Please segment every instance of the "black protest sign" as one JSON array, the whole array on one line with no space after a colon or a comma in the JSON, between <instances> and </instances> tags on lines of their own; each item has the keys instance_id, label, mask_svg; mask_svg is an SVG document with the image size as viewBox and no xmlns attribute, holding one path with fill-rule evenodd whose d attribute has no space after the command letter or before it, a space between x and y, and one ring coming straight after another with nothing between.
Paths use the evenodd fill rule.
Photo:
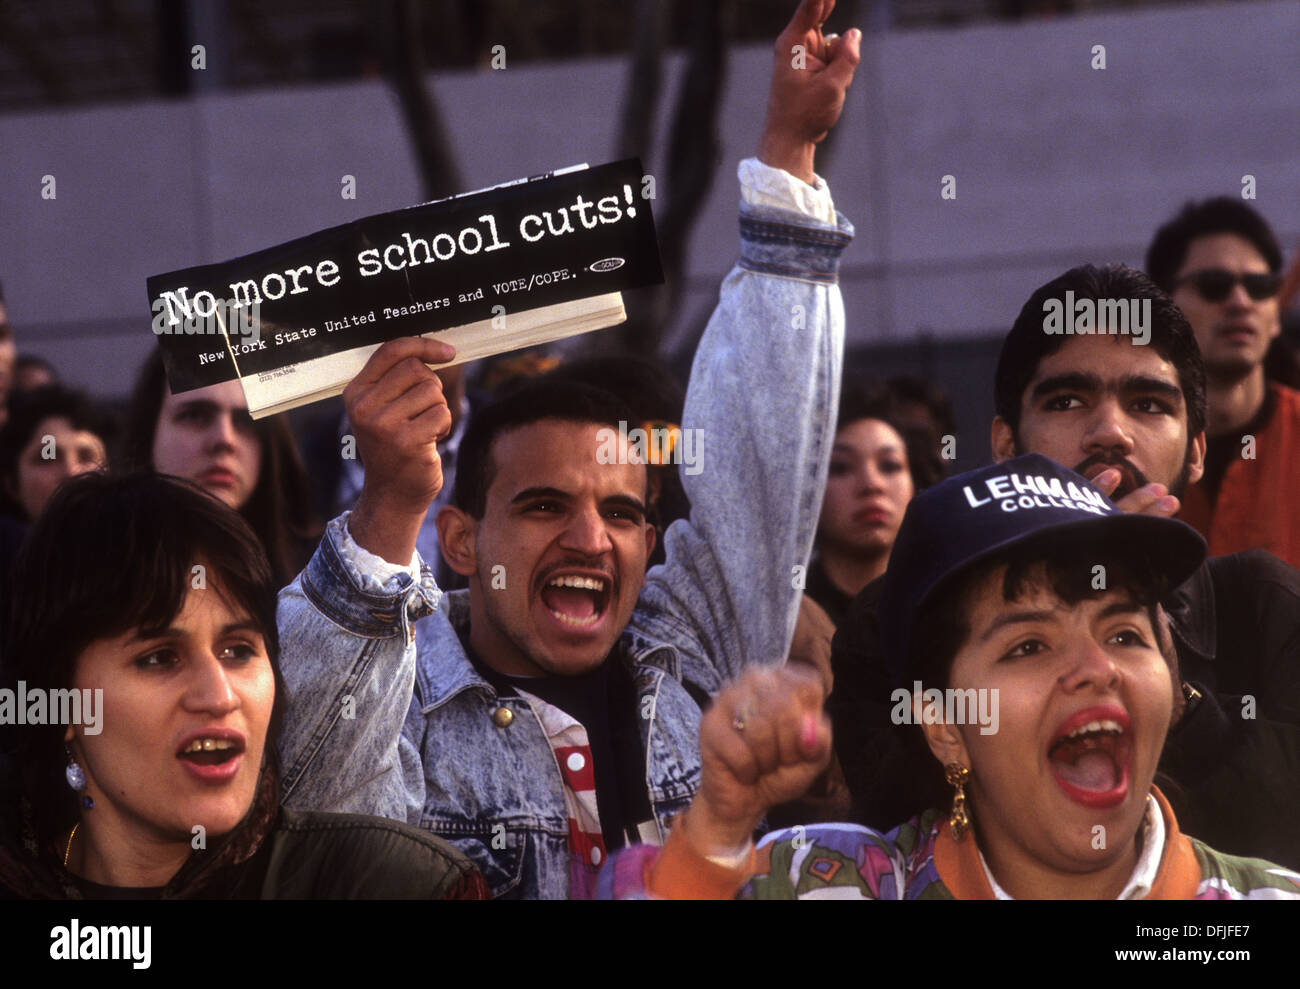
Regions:
<instances>
[{"instance_id":1,"label":"black protest sign","mask_svg":"<svg viewBox=\"0 0 1300 989\"><path fill-rule=\"evenodd\" d=\"M154 331L159 337L173 393L276 369L387 340L495 319L500 325L512 314L661 282L662 275L650 205L641 195L643 174L639 160L631 159L592 168L572 170L358 220L229 261L157 275L147 280Z\"/></svg>"}]
</instances>

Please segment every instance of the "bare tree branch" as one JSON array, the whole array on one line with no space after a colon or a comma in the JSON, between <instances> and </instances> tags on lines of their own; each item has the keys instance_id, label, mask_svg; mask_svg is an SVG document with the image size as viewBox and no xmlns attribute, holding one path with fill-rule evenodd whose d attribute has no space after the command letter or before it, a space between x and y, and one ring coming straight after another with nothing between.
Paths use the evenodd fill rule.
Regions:
<instances>
[{"instance_id":1,"label":"bare tree branch","mask_svg":"<svg viewBox=\"0 0 1300 989\"><path fill-rule=\"evenodd\" d=\"M638 0L633 58L626 82L617 148L617 158L640 157L644 160L650 148L652 137L651 130L659 99L662 55L667 25L667 8L663 0Z\"/></svg>"},{"instance_id":2,"label":"bare tree branch","mask_svg":"<svg viewBox=\"0 0 1300 989\"><path fill-rule=\"evenodd\" d=\"M397 94L407 129L414 147L424 195L428 199L444 197L461 191L460 175L437 104L424 85L423 44L419 21L419 3L414 0L388 0L383 4L378 33L382 64L387 66L387 78Z\"/></svg>"},{"instance_id":3,"label":"bare tree branch","mask_svg":"<svg viewBox=\"0 0 1300 989\"><path fill-rule=\"evenodd\" d=\"M626 352L654 355L658 352L664 331L681 298L684 269L690 234L716 173L720 152L717 122L725 76L730 0L698 0L694 7L688 63L673 117L664 181L657 183L657 192L667 191L667 198L657 215L660 250L665 275L665 284L628 296L628 322L617 331L618 346Z\"/></svg>"}]
</instances>

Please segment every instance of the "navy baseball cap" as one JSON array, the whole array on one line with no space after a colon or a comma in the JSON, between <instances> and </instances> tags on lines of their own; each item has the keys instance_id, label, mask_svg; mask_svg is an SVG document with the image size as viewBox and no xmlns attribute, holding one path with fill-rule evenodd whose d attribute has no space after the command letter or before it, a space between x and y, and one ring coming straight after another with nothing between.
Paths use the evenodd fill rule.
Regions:
<instances>
[{"instance_id":1,"label":"navy baseball cap","mask_svg":"<svg viewBox=\"0 0 1300 989\"><path fill-rule=\"evenodd\" d=\"M924 604L940 587L978 564L1030 541L1042 541L1047 555L1068 536L1070 546L1079 546L1079 539L1120 548L1144 559L1155 574L1166 579L1169 590L1183 582L1203 563L1207 543L1192 527L1173 519L1124 513L1085 478L1039 454L1027 454L991 466L950 477L911 499L891 552L881 594L879 616L885 662L899 678L906 669L912 632Z\"/></svg>"}]
</instances>

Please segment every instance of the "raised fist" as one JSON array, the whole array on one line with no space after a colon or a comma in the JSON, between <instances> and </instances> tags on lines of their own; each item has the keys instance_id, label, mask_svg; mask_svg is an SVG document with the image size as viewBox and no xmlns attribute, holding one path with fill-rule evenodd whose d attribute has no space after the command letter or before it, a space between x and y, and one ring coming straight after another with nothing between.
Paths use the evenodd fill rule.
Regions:
<instances>
[{"instance_id":1,"label":"raised fist","mask_svg":"<svg viewBox=\"0 0 1300 989\"><path fill-rule=\"evenodd\" d=\"M702 854L714 854L744 844L765 812L772 806L800 797L826 766L831 754L830 722L823 712L824 685L817 673L797 665L778 669L753 669L721 692L702 720L700 732L702 784L689 812L687 833Z\"/></svg>"}]
</instances>

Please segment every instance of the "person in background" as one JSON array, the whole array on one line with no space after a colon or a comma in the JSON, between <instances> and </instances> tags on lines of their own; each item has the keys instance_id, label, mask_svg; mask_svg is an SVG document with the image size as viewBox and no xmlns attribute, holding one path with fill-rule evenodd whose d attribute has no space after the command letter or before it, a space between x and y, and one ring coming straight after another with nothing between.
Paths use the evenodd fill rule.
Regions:
<instances>
[{"instance_id":1,"label":"person in background","mask_svg":"<svg viewBox=\"0 0 1300 989\"><path fill-rule=\"evenodd\" d=\"M957 440L958 427L952 403L944 391L934 382L925 378L907 375L899 375L888 379L886 386L892 398L895 417L902 426L919 428L927 433L938 477L946 476L948 464L954 459L955 449L946 448L948 437Z\"/></svg>"},{"instance_id":2,"label":"person in background","mask_svg":"<svg viewBox=\"0 0 1300 989\"><path fill-rule=\"evenodd\" d=\"M33 354L19 354L14 365L13 393L31 392L39 388L60 383L59 375L54 367L48 360Z\"/></svg>"},{"instance_id":3,"label":"person in background","mask_svg":"<svg viewBox=\"0 0 1300 989\"><path fill-rule=\"evenodd\" d=\"M643 846L622 851L604 868L599 889L605 897L819 899L1300 899L1300 874L1269 862L1226 855L1185 834L1153 779L1164 741L1184 702L1176 660L1159 600L1201 565L1206 545L1193 529L1176 520L1122 512L1081 476L1035 453L948 479L916 498L908 509L885 580L881 617L886 651L900 674L892 730L905 738L908 774L917 792L910 819L886 833L855 825L818 825L770 834L755 847L750 838L766 807L798 793L827 761L832 743L817 679L795 669L751 671L721 694L700 725L703 783L662 850ZM1109 576L1103 589L1092 577L1100 564Z\"/></svg>"},{"instance_id":4,"label":"person in background","mask_svg":"<svg viewBox=\"0 0 1300 989\"><path fill-rule=\"evenodd\" d=\"M88 474L62 487L36 525L18 559L8 648L11 679L48 696L76 696L67 718L6 727L7 762L0 805L0 896L41 899L180 898L481 898L486 889L468 861L450 845L406 825L378 818L293 813L280 808L276 744L287 701L278 670L276 591L267 557L247 523L228 506L183 480L148 473L122 477Z\"/></svg>"},{"instance_id":5,"label":"person in background","mask_svg":"<svg viewBox=\"0 0 1300 989\"><path fill-rule=\"evenodd\" d=\"M1300 392L1268 377L1269 354L1287 356L1282 339L1279 298L1282 256L1275 236L1262 216L1240 199L1221 197L1197 203L1189 202L1178 215L1158 230L1147 252L1146 267L1153 281L1170 295L1192 325L1206 368L1208 409L1203 477L1188 488L1179 516L1207 536L1212 556L1262 547L1294 566L1300 566L1300 509L1293 499L1279 495L1300 488Z\"/></svg>"},{"instance_id":6,"label":"person in background","mask_svg":"<svg viewBox=\"0 0 1300 989\"><path fill-rule=\"evenodd\" d=\"M356 510L333 521L309 567L281 596L285 680L303 707L287 722L283 747L286 805L384 813L441 833L472 857L498 898L589 898L605 855L631 841L660 840L697 785L700 703L688 683L710 695L745 665L785 661L798 602L788 569L809 559L833 432L828 402L839 390L844 311L836 282L839 257L853 235L814 170L815 147L838 119L859 55L860 31L827 40L819 30L833 3L805 0L774 47L772 87L757 160L741 162L741 262L723 282L719 303L695 353L682 432L707 436L704 469L684 477L692 511L665 532L667 563L645 572L656 534L644 518L648 468L618 431L637 416L606 392L568 381L538 381L476 414L461 446L453 500L437 516L442 553L470 582L469 591L442 594L414 549L417 529L443 482L437 443L452 425L439 377L425 365L452 360L451 348L430 339L394 340L379 347L343 395L368 467ZM432 649L420 649L415 627L421 618L437 631ZM340 688L357 698L357 718L339 718ZM817 52L799 69L788 56L794 43ZM808 316L794 333L788 326L793 304Z\"/></svg>"},{"instance_id":7,"label":"person in background","mask_svg":"<svg viewBox=\"0 0 1300 989\"><path fill-rule=\"evenodd\" d=\"M0 643L4 637L14 561L30 524L38 518L59 484L68 478L88 471L103 470L108 466L107 443L112 437L111 423L83 394L52 385L26 394L16 391L10 397L11 414L0 430Z\"/></svg>"},{"instance_id":8,"label":"person in background","mask_svg":"<svg viewBox=\"0 0 1300 989\"><path fill-rule=\"evenodd\" d=\"M1004 340L995 375L992 450L997 463L1028 452L1044 455L1084 476L1126 512L1168 517L1176 513L1187 487L1201 477L1205 451L1206 376L1193 331L1182 311L1145 274L1121 265L1081 265L1037 288L1025 303ZM1170 733L1161 764L1169 802L1188 829L1229 854L1262 858L1300 869L1300 835L1292 823L1300 813L1300 791L1290 783L1300 774L1300 572L1262 549L1210 557L1162 601L1178 657L1186 703ZM896 735L889 730L889 696L894 674L881 650L879 585L873 584L860 594L832 642L838 678L827 705L835 722L837 750L854 797L853 818L876 828L897 822L902 796L881 783L897 754ZM1044 313L1051 303L1125 299L1151 307L1147 334L1044 334Z\"/></svg>"},{"instance_id":9,"label":"person in background","mask_svg":"<svg viewBox=\"0 0 1300 989\"><path fill-rule=\"evenodd\" d=\"M17 392L12 396L10 417L0 432L0 490L7 513L27 523L35 522L60 483L68 477L108 467L108 443L113 438L109 421L82 393L54 385L27 392Z\"/></svg>"},{"instance_id":10,"label":"person in background","mask_svg":"<svg viewBox=\"0 0 1300 989\"><path fill-rule=\"evenodd\" d=\"M305 564L322 529L312 510L307 476L290 429L281 415L253 421L238 381L229 381L173 396L168 387L160 351L155 351L142 367L130 401L123 445L125 468L157 471L188 479L241 514L257 534L269 556L278 587L289 583Z\"/></svg>"},{"instance_id":11,"label":"person in background","mask_svg":"<svg viewBox=\"0 0 1300 989\"><path fill-rule=\"evenodd\" d=\"M490 397L504 395L514 388L543 376L561 367L564 358L554 344L540 344L526 349L490 356L478 362L477 375L477 388Z\"/></svg>"},{"instance_id":12,"label":"person in background","mask_svg":"<svg viewBox=\"0 0 1300 989\"><path fill-rule=\"evenodd\" d=\"M787 662L809 666L822 677L828 696L833 689L837 672L832 644L834 632L847 613L854 597L869 583L884 574L903 513L914 494L931 486L942 476L936 442L928 424L903 424L893 390L846 379L842 388L837 425L815 545ZM845 819L851 810L851 795L837 757L798 800L772 808L768 821L772 827Z\"/></svg>"},{"instance_id":13,"label":"person in background","mask_svg":"<svg viewBox=\"0 0 1300 989\"><path fill-rule=\"evenodd\" d=\"M838 626L848 606L861 589L885 572L891 548L905 510L914 493L924 490L940 479L939 468L921 429L902 423L890 392L846 380L841 396L837 426L812 563L809 569L806 592Z\"/></svg>"}]
</instances>

